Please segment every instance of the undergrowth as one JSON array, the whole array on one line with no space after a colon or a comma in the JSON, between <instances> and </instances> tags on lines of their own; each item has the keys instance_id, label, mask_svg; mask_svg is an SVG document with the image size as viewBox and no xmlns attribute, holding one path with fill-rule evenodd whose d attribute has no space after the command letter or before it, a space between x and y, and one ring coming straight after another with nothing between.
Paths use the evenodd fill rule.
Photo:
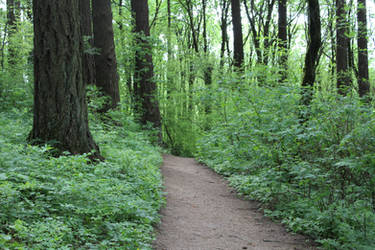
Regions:
<instances>
[{"instance_id":1,"label":"undergrowth","mask_svg":"<svg viewBox=\"0 0 375 250\"><path fill-rule=\"evenodd\" d=\"M223 83L213 95L217 95L216 118L211 128L199 142L196 156L203 162L228 178L231 184L242 194L252 199L262 202L265 214L286 224L290 230L309 235L318 241L325 249L375 249L375 114L372 107L353 96L343 97L328 93L321 93L315 97L310 109L299 104L300 96L298 86L261 87L254 84L236 90L229 84ZM301 113L307 113L310 120L305 123L300 121Z\"/></svg>"},{"instance_id":2,"label":"undergrowth","mask_svg":"<svg viewBox=\"0 0 375 250\"><path fill-rule=\"evenodd\" d=\"M63 155L57 158L50 156L54 149L49 146L37 147L26 144L25 139L31 128L31 117L26 113L16 109L0 113L0 249L150 249L153 238L153 224L159 221L158 211L163 203L161 180L159 169L162 159L157 149L149 143L149 138L136 123L117 111L112 113L112 118L106 122L97 117L91 117L91 130L106 160L94 165L89 163L86 155L78 156Z\"/></svg>"}]
</instances>

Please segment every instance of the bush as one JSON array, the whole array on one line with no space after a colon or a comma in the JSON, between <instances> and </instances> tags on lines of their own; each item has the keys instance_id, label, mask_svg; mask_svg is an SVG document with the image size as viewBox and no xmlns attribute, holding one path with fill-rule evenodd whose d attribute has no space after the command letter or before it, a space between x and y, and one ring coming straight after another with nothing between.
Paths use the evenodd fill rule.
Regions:
<instances>
[{"instance_id":1,"label":"bush","mask_svg":"<svg viewBox=\"0 0 375 250\"><path fill-rule=\"evenodd\" d=\"M357 97L341 97L327 93L323 96L317 96L309 109L299 105L299 88L283 86L268 88L251 84L248 88L231 92L233 103L227 103L227 117L218 116L216 125L199 141L197 157L218 172L228 176L231 184L243 195L262 202L265 214L281 221L294 231L308 234L317 239L326 249L375 249L375 172L374 168L375 158L375 115L371 108L361 102ZM301 123L299 119L301 112L309 113L309 121Z\"/></svg>"},{"instance_id":2,"label":"bush","mask_svg":"<svg viewBox=\"0 0 375 250\"><path fill-rule=\"evenodd\" d=\"M123 126L110 125L94 120L92 130L106 160L95 165L89 164L87 155L75 156L64 155L57 158L51 157L52 148L47 145L43 147L36 147L25 144L26 132L30 130L30 117L17 113L0 113L0 124L2 128L0 134L0 248L61 249L86 249L90 248L109 249L150 249L153 238L153 224L159 221L158 211L163 202L161 180L159 169L162 159L156 148L149 143L147 138L130 119L119 121Z\"/></svg>"}]
</instances>

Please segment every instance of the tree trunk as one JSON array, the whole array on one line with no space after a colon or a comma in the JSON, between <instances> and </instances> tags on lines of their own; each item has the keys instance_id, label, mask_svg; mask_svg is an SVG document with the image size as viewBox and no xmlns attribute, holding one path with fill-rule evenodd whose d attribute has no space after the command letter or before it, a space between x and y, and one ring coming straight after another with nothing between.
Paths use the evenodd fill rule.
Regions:
<instances>
[{"instance_id":1,"label":"tree trunk","mask_svg":"<svg viewBox=\"0 0 375 250\"><path fill-rule=\"evenodd\" d=\"M112 22L113 20L111 6L111 1L107 0L92 0L93 18L93 24L94 44L95 48L99 49L99 54L95 55L96 79L96 84L103 92L103 93L111 98L111 102L106 104L100 112L105 112L117 106L120 100L119 89L119 78L117 70L117 63L115 51L114 36Z\"/></svg>"},{"instance_id":2,"label":"tree trunk","mask_svg":"<svg viewBox=\"0 0 375 250\"><path fill-rule=\"evenodd\" d=\"M255 17L251 15L249 5L248 7L247 0L245 0L244 3L245 8L247 16L250 26L251 34L252 34L255 51L255 52L257 56L257 62L258 64L262 64L263 62L262 49L261 51L260 44L260 31L258 32L256 28L255 21ZM253 0L250 2L252 10L254 9L254 0Z\"/></svg>"},{"instance_id":3,"label":"tree trunk","mask_svg":"<svg viewBox=\"0 0 375 250\"><path fill-rule=\"evenodd\" d=\"M321 32L320 11L319 0L308 0L308 46L305 58L304 73L302 84L303 87L305 87L302 100L303 104L308 106L311 102L313 89L316 73L315 74L316 68L319 62L319 51L322 45L321 38Z\"/></svg>"},{"instance_id":4,"label":"tree trunk","mask_svg":"<svg viewBox=\"0 0 375 250\"><path fill-rule=\"evenodd\" d=\"M264 50L263 63L264 65L268 65L269 60L270 48L272 44L272 42L270 36L270 31L272 20L272 15L276 0L269 0L271 1L267 1L267 14L265 24L263 24L264 28Z\"/></svg>"},{"instance_id":5,"label":"tree trunk","mask_svg":"<svg viewBox=\"0 0 375 250\"><path fill-rule=\"evenodd\" d=\"M207 21L206 10L207 4L206 0L202 0L203 14L203 33L204 47L203 47L205 59L206 59L206 62L204 66L204 80L207 87L211 87L210 86L212 82L212 72L213 68L209 60L208 42L207 31ZM206 111L210 109L207 105L206 110Z\"/></svg>"},{"instance_id":6,"label":"tree trunk","mask_svg":"<svg viewBox=\"0 0 375 250\"><path fill-rule=\"evenodd\" d=\"M349 44L347 35L348 33L348 26L346 6L346 0L336 0L336 35L337 39L336 44L336 65L337 81L337 85L338 93L344 95L348 92L351 85L351 76L349 70L349 50L348 46Z\"/></svg>"},{"instance_id":7,"label":"tree trunk","mask_svg":"<svg viewBox=\"0 0 375 250\"><path fill-rule=\"evenodd\" d=\"M243 64L244 57L243 44L242 25L241 20L241 15L240 0L231 0L232 12L233 31L234 45L234 66L237 68L241 68Z\"/></svg>"},{"instance_id":8,"label":"tree trunk","mask_svg":"<svg viewBox=\"0 0 375 250\"><path fill-rule=\"evenodd\" d=\"M94 56L92 52L92 48L94 47L93 40L92 21L91 0L80 0L80 12L81 30L84 42L83 70L83 79L85 84L95 84L95 63Z\"/></svg>"},{"instance_id":9,"label":"tree trunk","mask_svg":"<svg viewBox=\"0 0 375 250\"><path fill-rule=\"evenodd\" d=\"M358 42L357 40L358 46L358 81L359 95L362 97L368 94L370 90L369 78L368 61L368 57L367 24L367 15L366 0L358 0L357 14L358 28Z\"/></svg>"},{"instance_id":10,"label":"tree trunk","mask_svg":"<svg viewBox=\"0 0 375 250\"><path fill-rule=\"evenodd\" d=\"M7 19L8 51L8 62L10 67L8 68L13 69L17 61L18 57L17 53L17 49L15 46L13 39L14 39L14 35L17 31L18 30L17 26L20 21L20 1L18 0L8 0L6 1L7 7Z\"/></svg>"},{"instance_id":11,"label":"tree trunk","mask_svg":"<svg viewBox=\"0 0 375 250\"><path fill-rule=\"evenodd\" d=\"M221 6L221 21L220 25L221 31L221 45L220 62L220 66L223 67L224 63L224 57L226 46L228 42L228 35L227 31L228 21L228 15L229 5L227 1L225 0L221 0L220 4Z\"/></svg>"},{"instance_id":12,"label":"tree trunk","mask_svg":"<svg viewBox=\"0 0 375 250\"><path fill-rule=\"evenodd\" d=\"M34 44L35 48L34 57L34 114L33 127L29 137L30 141L36 144L52 143L60 151L68 151L74 154L88 153L94 150L94 158L100 158L99 149L92 137L89 130L87 108L85 93L85 84L82 77L82 65L83 45L80 27L79 2L72 0L33 0L34 26Z\"/></svg>"},{"instance_id":13,"label":"tree trunk","mask_svg":"<svg viewBox=\"0 0 375 250\"><path fill-rule=\"evenodd\" d=\"M136 42L137 46L135 58L136 62L135 69L135 94L137 111L141 114L140 120L142 124L146 124L149 122L156 128L160 129L161 125L161 118L158 103L155 95L157 91L155 82L153 78L154 77L151 46L148 39L150 35L149 20L149 12L147 0L131 0L131 8L134 16L135 24L134 32L136 33Z\"/></svg>"},{"instance_id":14,"label":"tree trunk","mask_svg":"<svg viewBox=\"0 0 375 250\"><path fill-rule=\"evenodd\" d=\"M280 73L281 77L279 81L282 82L286 79L287 73L287 38L287 0L278 0L278 39L279 59L279 63Z\"/></svg>"}]
</instances>

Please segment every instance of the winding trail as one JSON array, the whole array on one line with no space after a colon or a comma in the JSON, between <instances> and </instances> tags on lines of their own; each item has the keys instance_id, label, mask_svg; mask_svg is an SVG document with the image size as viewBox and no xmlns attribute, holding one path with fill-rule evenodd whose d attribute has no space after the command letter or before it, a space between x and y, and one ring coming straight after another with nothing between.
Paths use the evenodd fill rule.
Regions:
<instances>
[{"instance_id":1,"label":"winding trail","mask_svg":"<svg viewBox=\"0 0 375 250\"><path fill-rule=\"evenodd\" d=\"M228 187L225 180L208 168L197 163L194 159L177 157L165 154L162 170L167 194L167 205L162 211L162 221L157 230L157 239L154 243L154 250L180 250L184 249L195 250L206 250L223 249L227 250L248 249L283 249L287 250L298 249L315 249L311 243L306 243L306 237L289 233L281 226L264 217L258 210L258 203L239 199L233 190Z\"/></svg>"}]
</instances>

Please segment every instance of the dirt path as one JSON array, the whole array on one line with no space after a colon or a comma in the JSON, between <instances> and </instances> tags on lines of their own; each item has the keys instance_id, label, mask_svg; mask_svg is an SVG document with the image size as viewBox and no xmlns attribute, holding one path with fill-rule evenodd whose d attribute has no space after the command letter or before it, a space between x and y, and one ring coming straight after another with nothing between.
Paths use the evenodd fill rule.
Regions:
<instances>
[{"instance_id":1,"label":"dirt path","mask_svg":"<svg viewBox=\"0 0 375 250\"><path fill-rule=\"evenodd\" d=\"M210 169L197 163L194 159L165 155L162 169L167 193L167 205L162 211L162 222L158 228L157 239L154 244L154 248L158 250L178 250L182 249L199 250L206 250L223 249L227 250L248 249L283 249L287 250L298 249L312 249L303 236L290 234L281 226L272 222L257 211L257 203L239 199L231 189L227 186L225 181Z\"/></svg>"}]
</instances>

